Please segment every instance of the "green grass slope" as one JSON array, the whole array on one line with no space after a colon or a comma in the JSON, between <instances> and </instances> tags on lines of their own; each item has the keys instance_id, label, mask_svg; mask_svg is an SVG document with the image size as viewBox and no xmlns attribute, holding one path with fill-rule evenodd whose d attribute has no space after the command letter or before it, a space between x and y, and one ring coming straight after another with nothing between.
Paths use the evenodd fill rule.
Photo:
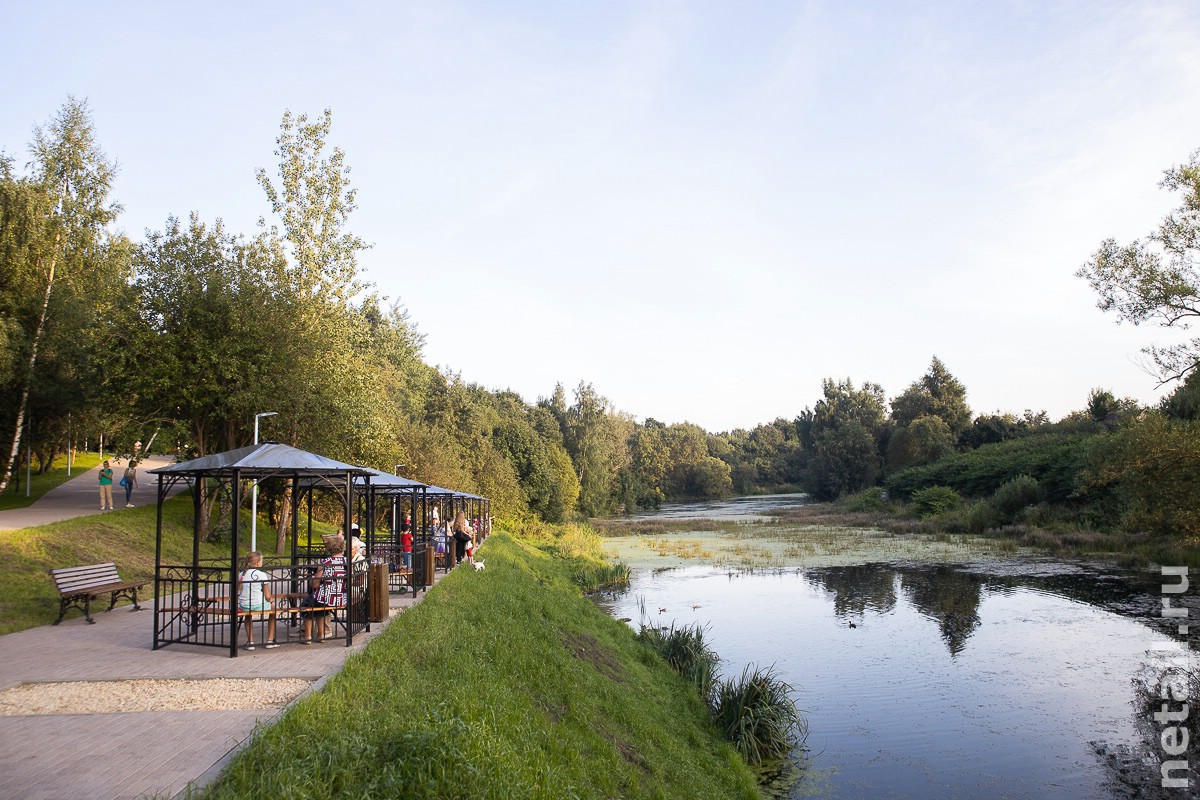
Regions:
<instances>
[{"instance_id":1,"label":"green grass slope","mask_svg":"<svg viewBox=\"0 0 1200 800\"><path fill-rule=\"evenodd\" d=\"M206 796L216 798L316 798L369 797L515 800L519 798L759 798L754 776L731 747L720 739L698 694L621 624L597 609L569 578L570 563L498 532L481 548L486 570L456 569L345 666L324 688L301 699L238 755Z\"/></svg>"},{"instance_id":2,"label":"green grass slope","mask_svg":"<svg viewBox=\"0 0 1200 800\"><path fill-rule=\"evenodd\" d=\"M155 555L156 507L147 506L82 517L27 529L0 532L0 635L54 622L58 614L59 596L49 571L56 568L114 561L123 580L153 579ZM163 558L167 563L190 563L192 551L191 497L170 499L164 506ZM227 558L230 546L226 543L201 546L201 558ZM153 586L146 586L139 594L139 601L153 601ZM273 544L275 532L259 530ZM73 610L68 612L68 619L82 613Z\"/></svg>"},{"instance_id":3,"label":"green grass slope","mask_svg":"<svg viewBox=\"0 0 1200 800\"><path fill-rule=\"evenodd\" d=\"M43 474L32 474L28 486L26 482L26 472L19 469L15 471L12 480L6 489L0 496L0 510L23 508L27 507L38 500L48 491L97 466L100 462L99 453L79 452L73 460L71 474L68 473L65 456L60 456L49 470Z\"/></svg>"}]
</instances>

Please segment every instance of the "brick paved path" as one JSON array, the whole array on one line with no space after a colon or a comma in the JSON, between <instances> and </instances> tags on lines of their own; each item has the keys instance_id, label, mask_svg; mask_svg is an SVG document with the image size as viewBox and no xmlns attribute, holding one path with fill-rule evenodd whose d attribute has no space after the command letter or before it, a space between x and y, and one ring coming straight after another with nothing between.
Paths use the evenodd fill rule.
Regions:
<instances>
[{"instance_id":1,"label":"brick paved path","mask_svg":"<svg viewBox=\"0 0 1200 800\"><path fill-rule=\"evenodd\" d=\"M279 710L193 711L168 711L0 717L0 799L41 800L172 797L203 776L212 778L228 754L251 734L258 722L271 720ZM335 641L309 646L287 644L272 650L240 651L238 658L229 658L227 650L176 644L152 651L153 622L150 604L140 612L131 611L129 606L95 614L96 624L90 625L74 611L59 626L45 626L0 637L0 691L27 682L145 678L310 678L317 687L388 624L373 623L371 633L358 635L351 649ZM414 602L411 594L391 596L391 619Z\"/></svg>"}]
</instances>

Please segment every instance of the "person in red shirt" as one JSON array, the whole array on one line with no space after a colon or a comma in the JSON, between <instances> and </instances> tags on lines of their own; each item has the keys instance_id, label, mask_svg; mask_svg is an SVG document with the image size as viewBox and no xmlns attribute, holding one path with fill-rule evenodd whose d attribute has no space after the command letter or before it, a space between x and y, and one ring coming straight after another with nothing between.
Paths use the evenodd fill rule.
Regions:
<instances>
[{"instance_id":1,"label":"person in red shirt","mask_svg":"<svg viewBox=\"0 0 1200 800\"><path fill-rule=\"evenodd\" d=\"M412 558L413 538L411 530L403 530L400 539L402 551L403 566L407 569L411 567Z\"/></svg>"}]
</instances>

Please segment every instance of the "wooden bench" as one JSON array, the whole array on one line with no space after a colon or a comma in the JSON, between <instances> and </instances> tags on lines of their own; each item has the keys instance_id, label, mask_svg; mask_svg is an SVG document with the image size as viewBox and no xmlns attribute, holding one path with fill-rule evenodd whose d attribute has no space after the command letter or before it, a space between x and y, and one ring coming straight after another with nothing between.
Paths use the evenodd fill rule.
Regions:
<instances>
[{"instance_id":1,"label":"wooden bench","mask_svg":"<svg viewBox=\"0 0 1200 800\"><path fill-rule=\"evenodd\" d=\"M411 588L412 572L412 568L398 565L394 570L389 570L388 577L388 592L404 592Z\"/></svg>"},{"instance_id":2,"label":"wooden bench","mask_svg":"<svg viewBox=\"0 0 1200 800\"><path fill-rule=\"evenodd\" d=\"M50 571L60 595L60 613L54 624L61 622L69 608L78 608L82 610L88 623L95 624L90 614L90 600L110 593L110 606L105 610L110 612L119 598L132 599L134 611L140 610L137 593L139 588L147 584L148 580L129 582L121 581L114 562L55 569Z\"/></svg>"}]
</instances>

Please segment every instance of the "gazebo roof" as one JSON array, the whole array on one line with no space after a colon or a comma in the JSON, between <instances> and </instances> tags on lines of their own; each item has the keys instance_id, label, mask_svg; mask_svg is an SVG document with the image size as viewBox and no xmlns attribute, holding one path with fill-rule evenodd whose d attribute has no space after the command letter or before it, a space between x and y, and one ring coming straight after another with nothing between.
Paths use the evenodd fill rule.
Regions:
<instances>
[{"instance_id":1,"label":"gazebo roof","mask_svg":"<svg viewBox=\"0 0 1200 800\"><path fill-rule=\"evenodd\" d=\"M426 493L432 495L464 496L464 493L432 485L428 485L426 488Z\"/></svg>"},{"instance_id":2,"label":"gazebo roof","mask_svg":"<svg viewBox=\"0 0 1200 800\"><path fill-rule=\"evenodd\" d=\"M383 472L368 467L364 469L369 478L369 485L372 491L378 494L391 494L409 491L414 491L424 488L428 485L408 478ZM361 476L355 480L356 485L362 486L365 482Z\"/></svg>"},{"instance_id":3,"label":"gazebo roof","mask_svg":"<svg viewBox=\"0 0 1200 800\"><path fill-rule=\"evenodd\" d=\"M171 477L231 477L236 470L243 478L255 478L283 473L304 476L343 476L348 473L356 477L370 474L367 468L351 465L277 442L265 442L147 471L151 474L165 475Z\"/></svg>"}]
</instances>

